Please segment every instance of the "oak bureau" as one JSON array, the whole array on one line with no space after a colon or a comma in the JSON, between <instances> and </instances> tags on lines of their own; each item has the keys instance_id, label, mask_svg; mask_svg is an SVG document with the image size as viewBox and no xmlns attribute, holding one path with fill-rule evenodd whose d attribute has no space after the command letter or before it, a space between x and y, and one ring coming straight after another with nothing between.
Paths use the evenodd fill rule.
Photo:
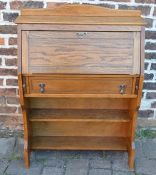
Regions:
<instances>
[{"instance_id":1,"label":"oak bureau","mask_svg":"<svg viewBox=\"0 0 156 175\"><path fill-rule=\"evenodd\" d=\"M134 141L137 113L140 103L142 93L144 66L144 21L141 17L140 11L130 10L117 10L88 5L71 5L67 4L47 9L23 9L16 21L18 25L18 70L20 103L22 108L24 125L24 157L25 165L28 169L29 163L30 151L39 149L58 150L119 150L128 151L129 157L129 166L132 170L134 166L135 152L135 146Z\"/></svg>"}]
</instances>

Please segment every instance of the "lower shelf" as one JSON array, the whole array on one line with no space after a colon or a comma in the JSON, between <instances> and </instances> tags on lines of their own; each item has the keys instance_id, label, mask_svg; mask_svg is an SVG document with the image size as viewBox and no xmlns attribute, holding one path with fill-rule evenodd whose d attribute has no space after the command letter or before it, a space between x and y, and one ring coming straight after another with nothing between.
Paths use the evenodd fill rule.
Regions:
<instances>
[{"instance_id":1,"label":"lower shelf","mask_svg":"<svg viewBox=\"0 0 156 175\"><path fill-rule=\"evenodd\" d=\"M127 150L127 138L123 138L107 137L67 137L58 136L60 137L31 137L31 149L40 149L57 150Z\"/></svg>"}]
</instances>

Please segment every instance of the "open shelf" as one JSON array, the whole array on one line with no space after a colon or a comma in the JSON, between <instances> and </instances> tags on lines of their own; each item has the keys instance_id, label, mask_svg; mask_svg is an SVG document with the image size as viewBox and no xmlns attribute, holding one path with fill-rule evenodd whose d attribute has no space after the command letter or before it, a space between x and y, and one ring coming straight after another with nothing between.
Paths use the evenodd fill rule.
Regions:
<instances>
[{"instance_id":1,"label":"open shelf","mask_svg":"<svg viewBox=\"0 0 156 175\"><path fill-rule=\"evenodd\" d=\"M95 109L31 109L29 115L29 119L31 122L40 121L48 121L46 122L55 121L89 121L105 121L122 122L129 122L130 118L129 116L129 112L126 110L113 110Z\"/></svg>"},{"instance_id":2,"label":"open shelf","mask_svg":"<svg viewBox=\"0 0 156 175\"><path fill-rule=\"evenodd\" d=\"M128 137L129 131L130 118L129 115L128 111L124 110L113 110L91 109L48 109L50 110L44 109L31 109L29 115L30 126L31 132L31 136L44 136L42 137L53 136L92 136L90 137L96 136L103 137L101 136L116 137Z\"/></svg>"},{"instance_id":3,"label":"open shelf","mask_svg":"<svg viewBox=\"0 0 156 175\"><path fill-rule=\"evenodd\" d=\"M69 137L65 136L67 137L32 137L31 140L31 149L40 149L57 150L127 150L127 139L125 138L106 137Z\"/></svg>"}]
</instances>

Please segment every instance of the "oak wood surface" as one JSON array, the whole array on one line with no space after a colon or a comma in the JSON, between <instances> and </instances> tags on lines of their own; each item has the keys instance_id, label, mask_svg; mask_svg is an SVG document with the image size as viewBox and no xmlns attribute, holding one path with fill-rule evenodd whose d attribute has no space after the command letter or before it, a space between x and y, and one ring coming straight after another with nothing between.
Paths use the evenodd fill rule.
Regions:
<instances>
[{"instance_id":1,"label":"oak wood surface","mask_svg":"<svg viewBox=\"0 0 156 175\"><path fill-rule=\"evenodd\" d=\"M21 16L40 16L41 14L44 16L81 16L90 16L92 17L96 15L97 16L107 17L109 16L113 17L120 16L126 17L125 16L129 17L132 16L141 16L141 12L138 10L115 10L113 9L90 5L68 4L64 4L59 6L54 6L50 8L44 9L23 9L21 12Z\"/></svg>"},{"instance_id":2,"label":"oak wood surface","mask_svg":"<svg viewBox=\"0 0 156 175\"><path fill-rule=\"evenodd\" d=\"M140 61L141 63L140 56L140 49L141 51L140 45L141 41L140 40L140 32L136 32L132 33L134 34L134 41L133 48L134 46L133 55L133 64L132 62L133 68L133 74L136 74L138 71L140 74L140 63L141 65Z\"/></svg>"},{"instance_id":3,"label":"oak wood surface","mask_svg":"<svg viewBox=\"0 0 156 175\"><path fill-rule=\"evenodd\" d=\"M45 74L41 73L25 74L23 72L22 76L23 74L23 77L27 77L30 78L28 77L34 78L32 77L36 78L39 77L37 78L41 77L56 78L62 78L60 77L65 78L124 78L122 79L127 78L139 78L140 76L140 74L131 75L123 74L122 75L118 74L54 74L56 73L52 74Z\"/></svg>"},{"instance_id":4,"label":"oak wood surface","mask_svg":"<svg viewBox=\"0 0 156 175\"><path fill-rule=\"evenodd\" d=\"M34 149L77 150L124 150L128 151L129 157L129 168L134 169L135 150L134 141L137 116L137 111L141 101L143 82L144 58L144 21L141 17L140 11L128 10L117 10L94 6L86 5L65 5L48 9L28 9L22 10L21 15L16 21L18 24L18 70L20 101L22 108L24 127L24 157L25 165L28 169L30 158L30 151ZM120 94L120 85L126 84L126 90L124 94ZM45 92L40 92L39 84L45 83Z\"/></svg>"},{"instance_id":5,"label":"oak wood surface","mask_svg":"<svg viewBox=\"0 0 156 175\"><path fill-rule=\"evenodd\" d=\"M62 16L64 17L54 16L56 17L52 16L25 16L21 17L18 17L16 21L16 23L21 24L21 23L28 24L62 24L62 25L66 24L71 25L69 24L80 25L117 25L122 26L120 25L135 26L143 26L145 23L143 19L139 17L104 17L106 18L94 16L92 18L84 17L70 17Z\"/></svg>"},{"instance_id":6,"label":"oak wood surface","mask_svg":"<svg viewBox=\"0 0 156 175\"><path fill-rule=\"evenodd\" d=\"M58 150L127 150L127 139L125 138L107 137L69 137L65 136L67 137L32 137L31 140L31 149L46 149L51 150L49 149Z\"/></svg>"},{"instance_id":7,"label":"oak wood surface","mask_svg":"<svg viewBox=\"0 0 156 175\"><path fill-rule=\"evenodd\" d=\"M141 66L140 67L141 71L139 72L141 72L141 76L145 75L144 74L144 66L145 52L145 29L143 26L141 29L141 42L140 40L141 44L140 49L141 47L140 51L141 61Z\"/></svg>"},{"instance_id":8,"label":"oak wood surface","mask_svg":"<svg viewBox=\"0 0 156 175\"><path fill-rule=\"evenodd\" d=\"M23 124L24 134L24 153L23 151L24 161L25 166L27 169L30 165L30 145L29 140L30 142L29 138L30 134L29 126L28 113L28 107L27 100L24 98L23 93L24 95L23 91L23 87L22 74L18 74L18 80L19 90L20 102L22 110L23 119L24 125Z\"/></svg>"},{"instance_id":9,"label":"oak wood surface","mask_svg":"<svg viewBox=\"0 0 156 175\"><path fill-rule=\"evenodd\" d=\"M130 99L128 98L119 98L117 99L116 97L112 98L93 98L95 97L89 98L84 97L82 98L45 98L47 97L40 98L36 98L37 96L35 97L31 97L28 102L29 102L29 104L30 108L43 109L43 108L46 109L129 109Z\"/></svg>"},{"instance_id":10,"label":"oak wood surface","mask_svg":"<svg viewBox=\"0 0 156 175\"><path fill-rule=\"evenodd\" d=\"M24 49L23 54L23 65L22 67L23 73L63 73L102 74L109 74L110 72L113 74L140 74L139 64L140 66L140 58L138 54L140 47L139 39L140 41L139 33L127 32L75 32L60 32L37 31L33 32L23 32L24 41L23 46Z\"/></svg>"},{"instance_id":11,"label":"oak wood surface","mask_svg":"<svg viewBox=\"0 0 156 175\"><path fill-rule=\"evenodd\" d=\"M98 98L98 95L109 94L120 94L121 89L120 87L121 85L125 85L125 89L123 95L128 94L132 94L133 84L133 79L131 78L91 78L87 77L89 78L82 77L84 78L72 76L68 78L62 77L60 76L59 78L47 77L33 77L29 79L29 82L30 94L40 93L41 94L61 94L84 94L87 98L87 94L97 94ZM44 90L44 92L40 92L41 89L39 85L42 83L45 85Z\"/></svg>"},{"instance_id":12,"label":"oak wood surface","mask_svg":"<svg viewBox=\"0 0 156 175\"><path fill-rule=\"evenodd\" d=\"M21 25L18 25L17 28L17 39L18 51L17 55L18 53L18 75L20 75L21 77L22 71L22 63L21 65L22 61L22 47L21 49L22 43L22 41L21 34L22 36L21 32L22 34Z\"/></svg>"},{"instance_id":13,"label":"oak wood surface","mask_svg":"<svg viewBox=\"0 0 156 175\"><path fill-rule=\"evenodd\" d=\"M20 16L16 19L16 23L50 23L57 24L55 23L66 24L94 24L94 25L99 24L112 25L110 24L122 25L126 24L127 25L144 25L144 20L140 17L141 15L140 11L132 10L117 10L106 8L94 6L86 5L62 5L64 6L55 7L47 9L23 9Z\"/></svg>"},{"instance_id":14,"label":"oak wood surface","mask_svg":"<svg viewBox=\"0 0 156 175\"><path fill-rule=\"evenodd\" d=\"M34 121L40 122L44 121L48 122L53 121L91 121L103 121L122 122L129 122L130 120L129 114L128 110L116 110L92 109L31 109L29 113L29 119L32 123Z\"/></svg>"},{"instance_id":15,"label":"oak wood surface","mask_svg":"<svg viewBox=\"0 0 156 175\"><path fill-rule=\"evenodd\" d=\"M135 131L137 123L137 115L140 103L142 97L142 93L143 83L144 78L141 74L140 77L137 79L138 83L138 88L137 92L138 96L136 99L132 99L130 100L129 111L130 117L131 123L130 121L129 131L128 144L129 161L129 165L130 169L134 169L135 152Z\"/></svg>"},{"instance_id":16,"label":"oak wood surface","mask_svg":"<svg viewBox=\"0 0 156 175\"><path fill-rule=\"evenodd\" d=\"M124 99L128 98L128 99L132 98L136 98L138 96L134 94L122 94L124 95L118 94L49 94L33 93L35 94L31 93L33 94L25 94L24 97L33 98L31 97L44 98L69 98L67 99L76 98L90 98L88 99L95 98L95 99L98 98L96 99L106 98L115 99L113 98L120 99Z\"/></svg>"},{"instance_id":17,"label":"oak wood surface","mask_svg":"<svg viewBox=\"0 0 156 175\"><path fill-rule=\"evenodd\" d=\"M91 110L93 109L87 110L53 110L44 110L40 109L42 110L32 110L29 115L30 122L31 126L31 135L34 136L93 136L122 137L128 137L129 121L129 115L128 111L114 110Z\"/></svg>"},{"instance_id":18,"label":"oak wood surface","mask_svg":"<svg viewBox=\"0 0 156 175\"><path fill-rule=\"evenodd\" d=\"M93 31L102 32L106 31L113 32L124 32L128 31L135 32L140 32L142 26L138 26L134 25L135 26L121 25L120 26L114 25L96 25L81 25L75 24L77 25L72 24L68 25L69 24L60 25L62 24L52 24L54 25L48 24L22 24L24 23L20 24L22 32L23 30L26 31L78 31Z\"/></svg>"},{"instance_id":19,"label":"oak wood surface","mask_svg":"<svg viewBox=\"0 0 156 175\"><path fill-rule=\"evenodd\" d=\"M128 137L128 133L127 131L129 127L129 123L127 122L118 122L118 123L111 121L103 121L105 120L99 121L69 121L63 121L59 120L61 121L52 121L48 122L42 121L44 122L40 122L34 121L36 122L30 122L31 129L30 130L32 136L89 136L93 137L91 136L116 137Z\"/></svg>"},{"instance_id":20,"label":"oak wood surface","mask_svg":"<svg viewBox=\"0 0 156 175\"><path fill-rule=\"evenodd\" d=\"M25 31L21 33L22 41L22 63L21 61L22 69L22 73L27 72L28 72L28 58L29 60L28 55L29 48L28 43L28 36L29 32L27 31Z\"/></svg>"}]
</instances>

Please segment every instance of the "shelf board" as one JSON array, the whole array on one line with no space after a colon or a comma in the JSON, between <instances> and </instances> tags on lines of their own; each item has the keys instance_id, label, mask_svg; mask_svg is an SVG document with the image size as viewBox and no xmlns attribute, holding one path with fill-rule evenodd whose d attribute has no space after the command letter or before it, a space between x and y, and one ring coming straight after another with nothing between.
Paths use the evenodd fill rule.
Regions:
<instances>
[{"instance_id":1,"label":"shelf board","mask_svg":"<svg viewBox=\"0 0 156 175\"><path fill-rule=\"evenodd\" d=\"M129 112L126 110L113 110L95 109L30 109L29 118L30 121L33 122L38 121L36 122L49 121L83 121L88 122L92 121L95 122L101 121L114 122L128 122L130 121Z\"/></svg>"},{"instance_id":2,"label":"shelf board","mask_svg":"<svg viewBox=\"0 0 156 175\"><path fill-rule=\"evenodd\" d=\"M137 95L135 94L122 94L124 95L120 94L48 94L42 93L44 94L38 93L32 93L30 94L24 94L24 97L29 97L44 98L137 98Z\"/></svg>"},{"instance_id":3,"label":"shelf board","mask_svg":"<svg viewBox=\"0 0 156 175\"><path fill-rule=\"evenodd\" d=\"M62 137L58 136L60 137L32 137L31 140L31 149L40 149L57 150L127 150L127 138L123 138L107 137L67 137Z\"/></svg>"}]
</instances>

